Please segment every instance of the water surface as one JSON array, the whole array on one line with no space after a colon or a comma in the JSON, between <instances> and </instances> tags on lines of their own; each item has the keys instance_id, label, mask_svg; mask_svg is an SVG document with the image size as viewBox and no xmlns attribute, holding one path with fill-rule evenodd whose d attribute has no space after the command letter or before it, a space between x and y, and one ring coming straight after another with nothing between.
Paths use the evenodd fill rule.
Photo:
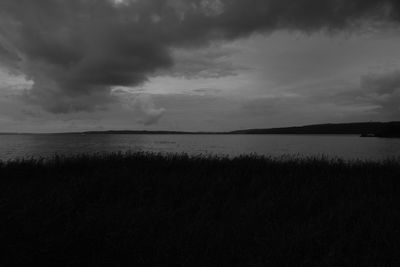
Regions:
<instances>
[{"instance_id":1,"label":"water surface","mask_svg":"<svg viewBox=\"0 0 400 267\"><path fill-rule=\"evenodd\" d=\"M192 155L203 154L221 154L233 156L244 154L256 153L262 155L278 156L287 155L316 156L339 157L345 159L368 159L377 160L394 157L400 157L400 139L370 138L363 138L353 135L132 135L101 134L97 135L0 135L0 160L31 157L46 157L56 155L72 155L80 153L95 153L125 151L144 151L169 153L184 152Z\"/></svg>"}]
</instances>

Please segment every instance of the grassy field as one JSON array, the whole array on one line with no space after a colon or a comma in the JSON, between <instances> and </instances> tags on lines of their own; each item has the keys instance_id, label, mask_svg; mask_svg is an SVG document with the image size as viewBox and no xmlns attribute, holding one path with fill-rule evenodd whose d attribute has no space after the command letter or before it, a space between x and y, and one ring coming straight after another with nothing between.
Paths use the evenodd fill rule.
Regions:
<instances>
[{"instance_id":1,"label":"grassy field","mask_svg":"<svg viewBox=\"0 0 400 267\"><path fill-rule=\"evenodd\" d=\"M0 163L0 266L32 266L51 265L55 266L104 265L161 266L266 266L270 265L289 266L386 266L400 264L400 161L372 162L290 158L282 159L247 156L232 159L220 157L192 157L184 155L163 155L135 153L81 156L67 158L57 157L50 160L23 160Z\"/></svg>"}]
</instances>

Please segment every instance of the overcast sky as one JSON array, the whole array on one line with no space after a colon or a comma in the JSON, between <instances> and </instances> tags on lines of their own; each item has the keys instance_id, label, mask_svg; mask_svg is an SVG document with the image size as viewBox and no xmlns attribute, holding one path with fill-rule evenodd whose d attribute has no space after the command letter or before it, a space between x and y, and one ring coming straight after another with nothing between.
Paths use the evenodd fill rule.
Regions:
<instances>
[{"instance_id":1,"label":"overcast sky","mask_svg":"<svg viewBox=\"0 0 400 267\"><path fill-rule=\"evenodd\" d=\"M394 0L145 0L0 0L0 132L49 132L121 129L220 131L250 128L263 128L333 122L373 121L400 120L400 2Z\"/></svg>"}]
</instances>

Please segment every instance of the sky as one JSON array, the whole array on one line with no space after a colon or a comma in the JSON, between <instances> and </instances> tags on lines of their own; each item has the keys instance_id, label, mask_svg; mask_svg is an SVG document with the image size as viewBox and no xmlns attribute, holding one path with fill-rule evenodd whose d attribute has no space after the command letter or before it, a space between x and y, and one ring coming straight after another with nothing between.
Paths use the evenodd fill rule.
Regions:
<instances>
[{"instance_id":1,"label":"sky","mask_svg":"<svg viewBox=\"0 0 400 267\"><path fill-rule=\"evenodd\" d=\"M138 0L0 0L0 132L56 132L98 130L126 130L221 131L254 128L265 128L324 123L339 123L361 121L391 121L400 119L400 2L394 0Z\"/></svg>"}]
</instances>

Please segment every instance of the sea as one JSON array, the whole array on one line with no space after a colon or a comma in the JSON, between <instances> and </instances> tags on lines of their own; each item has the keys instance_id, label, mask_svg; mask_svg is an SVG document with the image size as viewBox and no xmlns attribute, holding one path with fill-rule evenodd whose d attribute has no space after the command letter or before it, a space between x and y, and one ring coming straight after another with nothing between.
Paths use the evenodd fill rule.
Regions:
<instances>
[{"instance_id":1,"label":"sea","mask_svg":"<svg viewBox=\"0 0 400 267\"><path fill-rule=\"evenodd\" d=\"M356 135L221 135L170 135L142 134L138 135L132 134L48 134L44 135L0 135L0 160L5 161L26 158L49 158L55 155L68 156L79 154L90 154L116 152L138 152L171 153L185 153L191 155L213 155L234 157L236 156L254 154L275 157L314 157L337 158L348 160L371 160L400 159L400 139L388 138L363 138Z\"/></svg>"}]
</instances>

